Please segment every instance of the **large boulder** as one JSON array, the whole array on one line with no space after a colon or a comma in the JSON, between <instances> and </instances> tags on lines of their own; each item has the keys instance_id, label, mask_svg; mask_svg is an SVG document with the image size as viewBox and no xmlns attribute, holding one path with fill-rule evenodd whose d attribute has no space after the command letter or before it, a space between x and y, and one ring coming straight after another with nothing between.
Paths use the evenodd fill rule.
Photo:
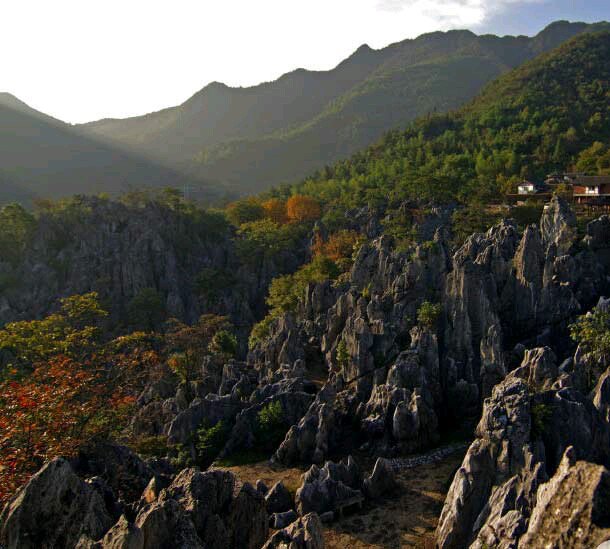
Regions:
<instances>
[{"instance_id":1,"label":"large boulder","mask_svg":"<svg viewBox=\"0 0 610 549\"><path fill-rule=\"evenodd\" d=\"M556 195L554 196L549 204L545 206L540 223L540 227L543 245L548 249L550 246L554 246L557 256L568 254L571 250L575 242L577 221L576 216L566 200Z\"/></svg>"},{"instance_id":2,"label":"large boulder","mask_svg":"<svg viewBox=\"0 0 610 549\"><path fill-rule=\"evenodd\" d=\"M221 515L230 504L232 500L236 481L234 475L229 472L217 470L203 473L193 468L181 471L173 481L169 487L161 492L160 500L173 500L180 504L181 508L189 515L197 530L202 534L206 531L208 520L215 515Z\"/></svg>"},{"instance_id":3,"label":"large boulder","mask_svg":"<svg viewBox=\"0 0 610 549\"><path fill-rule=\"evenodd\" d=\"M289 429L284 440L273 456L272 460L285 465L292 465L298 463L322 463L333 444L333 440L337 437L337 425L341 412L337 403L337 394L333 386L328 383L318 394L301 420Z\"/></svg>"},{"instance_id":4,"label":"large boulder","mask_svg":"<svg viewBox=\"0 0 610 549\"><path fill-rule=\"evenodd\" d=\"M286 528L275 533L267 542L262 549L324 549L324 541L322 524L319 517L316 513L309 513L293 523Z\"/></svg>"},{"instance_id":5,"label":"large boulder","mask_svg":"<svg viewBox=\"0 0 610 549\"><path fill-rule=\"evenodd\" d=\"M555 353L548 347L543 347L526 351L521 367L529 369L529 375L528 384L533 390L540 391L550 389L558 375L557 359Z\"/></svg>"},{"instance_id":6,"label":"large boulder","mask_svg":"<svg viewBox=\"0 0 610 549\"><path fill-rule=\"evenodd\" d=\"M574 447L568 447L555 475L538 489L536 505L531 514L527 531L519 542L519 549L544 549L548 547L568 547L576 549L594 548L606 540L610 539L610 472L602 466L582 461L576 461Z\"/></svg>"},{"instance_id":7,"label":"large boulder","mask_svg":"<svg viewBox=\"0 0 610 549\"><path fill-rule=\"evenodd\" d=\"M226 522L227 528L230 533L230 543L226 546L232 549L257 549L263 545L268 536L268 516L265 506L264 499L250 484L244 483L232 502ZM215 538L206 537L211 543Z\"/></svg>"},{"instance_id":8,"label":"large boulder","mask_svg":"<svg viewBox=\"0 0 610 549\"><path fill-rule=\"evenodd\" d=\"M355 463L350 460L347 465L327 462L322 469L314 465L302 476L303 483L297 491L295 500L298 513L302 516L311 512L322 514L329 511L333 511L345 502L361 496L359 471L357 474Z\"/></svg>"},{"instance_id":9,"label":"large boulder","mask_svg":"<svg viewBox=\"0 0 610 549\"><path fill-rule=\"evenodd\" d=\"M117 517L112 517L107 509L103 496L91 485L80 479L66 460L58 458L48 463L21 489L5 507L0 516L0 542L8 549L49 549L61 547L75 547L81 538L96 540L102 538L106 532L114 523Z\"/></svg>"},{"instance_id":10,"label":"large boulder","mask_svg":"<svg viewBox=\"0 0 610 549\"><path fill-rule=\"evenodd\" d=\"M438 441L438 422L430 393L425 389L415 389L408 401L402 401L397 405L392 418L392 435L399 443L400 448L404 451L411 452L424 448Z\"/></svg>"},{"instance_id":11,"label":"large boulder","mask_svg":"<svg viewBox=\"0 0 610 549\"><path fill-rule=\"evenodd\" d=\"M276 513L282 513L293 509L294 503L292 496L281 481L277 481L273 486L265 495L265 499L267 511L271 514Z\"/></svg>"},{"instance_id":12,"label":"large boulder","mask_svg":"<svg viewBox=\"0 0 610 549\"><path fill-rule=\"evenodd\" d=\"M391 495L395 491L398 486L393 469L389 460L382 458L378 458L371 474L364 479L363 486L363 490L366 496L372 499L377 499Z\"/></svg>"},{"instance_id":13,"label":"large boulder","mask_svg":"<svg viewBox=\"0 0 610 549\"><path fill-rule=\"evenodd\" d=\"M198 535L194 525L177 501L171 500L157 501L144 507L138 514L135 520L135 527L140 530L143 540L143 549L168 549L176 547L183 549L204 549L205 547Z\"/></svg>"},{"instance_id":14,"label":"large boulder","mask_svg":"<svg viewBox=\"0 0 610 549\"><path fill-rule=\"evenodd\" d=\"M192 522L199 537L206 546L216 548L247 548L256 549L262 545L267 537L268 529L268 517L263 497L256 489L246 483L237 490L236 477L228 471L216 470L201 472L195 469L185 469L178 475L167 489L161 491L159 502L173 501L177 503L184 514Z\"/></svg>"}]
</instances>

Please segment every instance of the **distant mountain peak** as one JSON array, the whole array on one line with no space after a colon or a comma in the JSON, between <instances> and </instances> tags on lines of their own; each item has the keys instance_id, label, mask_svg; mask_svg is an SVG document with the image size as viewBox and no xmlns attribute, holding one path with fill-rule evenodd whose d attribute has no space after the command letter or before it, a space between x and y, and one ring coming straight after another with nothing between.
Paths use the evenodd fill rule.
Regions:
<instances>
[{"instance_id":1,"label":"distant mountain peak","mask_svg":"<svg viewBox=\"0 0 610 549\"><path fill-rule=\"evenodd\" d=\"M229 88L230 87L226 84L218 81L213 81L208 84L208 85L204 87L202 91L205 90L225 90Z\"/></svg>"},{"instance_id":2,"label":"distant mountain peak","mask_svg":"<svg viewBox=\"0 0 610 549\"><path fill-rule=\"evenodd\" d=\"M375 50L368 45L369 44L363 43L355 52L356 54L361 53L373 51Z\"/></svg>"},{"instance_id":3,"label":"distant mountain peak","mask_svg":"<svg viewBox=\"0 0 610 549\"><path fill-rule=\"evenodd\" d=\"M48 121L52 121L57 123L61 123L60 121L33 108L9 92L0 92L0 107L4 107L18 112L32 116L32 117L44 119Z\"/></svg>"},{"instance_id":4,"label":"distant mountain peak","mask_svg":"<svg viewBox=\"0 0 610 549\"><path fill-rule=\"evenodd\" d=\"M550 50L579 33L600 26L558 21L534 37L478 35L465 29L429 33L375 50L365 42L331 70L295 69L272 81L246 87L230 87L219 82L210 83L181 105L132 119L91 123L83 128L97 137L132 148L147 156L195 173L206 179L227 182L240 192L249 191L298 179L326 164L345 157L379 139L386 130L403 126L426 112L452 110L472 99L488 81L542 53Z\"/></svg>"},{"instance_id":5,"label":"distant mountain peak","mask_svg":"<svg viewBox=\"0 0 610 549\"><path fill-rule=\"evenodd\" d=\"M26 108L30 108L28 105L9 92L0 92L0 104L5 106L12 107Z\"/></svg>"}]
</instances>

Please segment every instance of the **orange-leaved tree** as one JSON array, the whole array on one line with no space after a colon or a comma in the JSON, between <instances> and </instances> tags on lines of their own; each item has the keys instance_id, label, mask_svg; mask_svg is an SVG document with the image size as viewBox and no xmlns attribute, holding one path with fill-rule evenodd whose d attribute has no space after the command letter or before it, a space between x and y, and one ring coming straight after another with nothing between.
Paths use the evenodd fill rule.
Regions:
<instances>
[{"instance_id":1,"label":"orange-leaved tree","mask_svg":"<svg viewBox=\"0 0 610 549\"><path fill-rule=\"evenodd\" d=\"M304 195L294 195L288 199L286 206L288 219L293 222L302 222L313 221L319 219L321 212L320 204L314 198Z\"/></svg>"},{"instance_id":2,"label":"orange-leaved tree","mask_svg":"<svg viewBox=\"0 0 610 549\"><path fill-rule=\"evenodd\" d=\"M320 254L326 256L334 261L351 258L356 248L360 246L365 239L355 231L349 230L342 230L330 235L326 241L322 240L318 234L315 241L313 250L314 254Z\"/></svg>"},{"instance_id":3,"label":"orange-leaved tree","mask_svg":"<svg viewBox=\"0 0 610 549\"><path fill-rule=\"evenodd\" d=\"M284 224L288 221L286 202L276 198L272 198L262 203L264 209L266 217L279 224Z\"/></svg>"}]
</instances>

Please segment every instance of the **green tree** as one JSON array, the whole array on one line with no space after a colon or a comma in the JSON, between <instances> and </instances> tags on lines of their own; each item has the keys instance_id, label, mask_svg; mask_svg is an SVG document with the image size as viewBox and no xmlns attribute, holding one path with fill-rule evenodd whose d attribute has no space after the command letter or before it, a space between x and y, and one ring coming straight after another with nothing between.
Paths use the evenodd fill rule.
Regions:
<instances>
[{"instance_id":1,"label":"green tree","mask_svg":"<svg viewBox=\"0 0 610 549\"><path fill-rule=\"evenodd\" d=\"M227 441L230 431L226 422L221 420L212 426L208 426L205 422L197 431L197 435L195 444L195 448L197 456L197 465L204 469L210 466L214 460L222 450Z\"/></svg>"},{"instance_id":2,"label":"green tree","mask_svg":"<svg viewBox=\"0 0 610 549\"><path fill-rule=\"evenodd\" d=\"M608 367L610 360L610 313L598 308L594 308L591 312L579 317L576 322L570 325L570 332L571 336L588 355L588 360L584 361L584 373L591 390L599 376Z\"/></svg>"},{"instance_id":3,"label":"green tree","mask_svg":"<svg viewBox=\"0 0 610 549\"><path fill-rule=\"evenodd\" d=\"M438 319L441 313L441 304L434 304L428 301L424 301L419 308L417 312L417 319L419 324L424 327L429 329L433 329L437 326Z\"/></svg>"},{"instance_id":4,"label":"green tree","mask_svg":"<svg viewBox=\"0 0 610 549\"><path fill-rule=\"evenodd\" d=\"M321 282L334 279L341 273L335 262L324 256L318 255L308 264L302 267L295 273L291 275L286 275L275 278L270 285L267 303L275 314L280 314L286 312L294 312L299 302L304 296L305 290L308 284L315 282Z\"/></svg>"},{"instance_id":5,"label":"green tree","mask_svg":"<svg viewBox=\"0 0 610 549\"><path fill-rule=\"evenodd\" d=\"M589 147L583 150L579 155L575 166L577 171L583 172L592 175L597 174L599 170L598 165L598 160L608 152L608 147L604 144L598 141L596 141Z\"/></svg>"},{"instance_id":6,"label":"green tree","mask_svg":"<svg viewBox=\"0 0 610 549\"><path fill-rule=\"evenodd\" d=\"M153 288L144 288L137 293L129 302L127 310L130 323L137 328L152 331L158 328L166 317L166 311L163 298L159 292Z\"/></svg>"},{"instance_id":7,"label":"green tree","mask_svg":"<svg viewBox=\"0 0 610 549\"><path fill-rule=\"evenodd\" d=\"M97 294L92 293L79 296L75 296L61 300L62 305L59 312L48 316L40 320L22 321L7 324L0 332L0 379L14 370L18 374L31 370L37 363L46 361L53 357L61 355L80 360L92 354L98 347L101 334L100 323L108 313L99 306Z\"/></svg>"},{"instance_id":8,"label":"green tree","mask_svg":"<svg viewBox=\"0 0 610 549\"><path fill-rule=\"evenodd\" d=\"M238 232L238 239L236 246L238 255L243 262L250 265L256 265L267 258L275 258L283 252L293 249L298 239L302 237L304 231L299 226L289 225L280 225L268 218L242 224Z\"/></svg>"},{"instance_id":9,"label":"green tree","mask_svg":"<svg viewBox=\"0 0 610 549\"><path fill-rule=\"evenodd\" d=\"M274 401L264 406L257 414L257 423L255 433L257 444L257 448L264 452L270 452L275 450L282 441L286 433L288 427L283 409L279 401Z\"/></svg>"},{"instance_id":10,"label":"green tree","mask_svg":"<svg viewBox=\"0 0 610 549\"><path fill-rule=\"evenodd\" d=\"M234 226L239 227L244 224L261 220L266 217L266 212L262 204L260 204L256 199L251 198L235 202L229 205L226 210L226 213L229 220Z\"/></svg>"},{"instance_id":11,"label":"green tree","mask_svg":"<svg viewBox=\"0 0 610 549\"><path fill-rule=\"evenodd\" d=\"M215 333L210 344L209 348L211 352L220 355L224 358L230 358L236 356L238 345L237 339L234 334L225 329L223 329Z\"/></svg>"},{"instance_id":12,"label":"green tree","mask_svg":"<svg viewBox=\"0 0 610 549\"><path fill-rule=\"evenodd\" d=\"M29 243L36 226L36 219L19 204L9 204L0 209L0 261L4 260L14 264L19 262Z\"/></svg>"},{"instance_id":13,"label":"green tree","mask_svg":"<svg viewBox=\"0 0 610 549\"><path fill-rule=\"evenodd\" d=\"M350 357L347 348L345 341L342 338L337 347L336 354L337 364L341 369L345 369L349 364Z\"/></svg>"},{"instance_id":14,"label":"green tree","mask_svg":"<svg viewBox=\"0 0 610 549\"><path fill-rule=\"evenodd\" d=\"M586 352L591 354L599 361L606 365L610 358L610 313L597 308L589 313L579 317L575 323L571 324L570 329L571 336Z\"/></svg>"}]
</instances>

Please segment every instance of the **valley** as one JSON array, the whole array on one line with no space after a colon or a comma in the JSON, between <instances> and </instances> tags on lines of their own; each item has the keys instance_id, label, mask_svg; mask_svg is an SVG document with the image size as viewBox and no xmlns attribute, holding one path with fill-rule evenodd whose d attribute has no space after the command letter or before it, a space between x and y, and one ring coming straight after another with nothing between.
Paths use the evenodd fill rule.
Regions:
<instances>
[{"instance_id":1,"label":"valley","mask_svg":"<svg viewBox=\"0 0 610 549\"><path fill-rule=\"evenodd\" d=\"M251 89L210 84L183 105L140 117L73 127L38 113L10 95L0 101L0 157L0 280L0 549L174 549L504 548L595 547L610 539L610 112L610 32L607 25L559 22L532 37L499 37L460 31L428 34L378 50L363 46L331 72L297 71ZM198 183L208 196L200 201L183 190Z\"/></svg>"}]
</instances>

